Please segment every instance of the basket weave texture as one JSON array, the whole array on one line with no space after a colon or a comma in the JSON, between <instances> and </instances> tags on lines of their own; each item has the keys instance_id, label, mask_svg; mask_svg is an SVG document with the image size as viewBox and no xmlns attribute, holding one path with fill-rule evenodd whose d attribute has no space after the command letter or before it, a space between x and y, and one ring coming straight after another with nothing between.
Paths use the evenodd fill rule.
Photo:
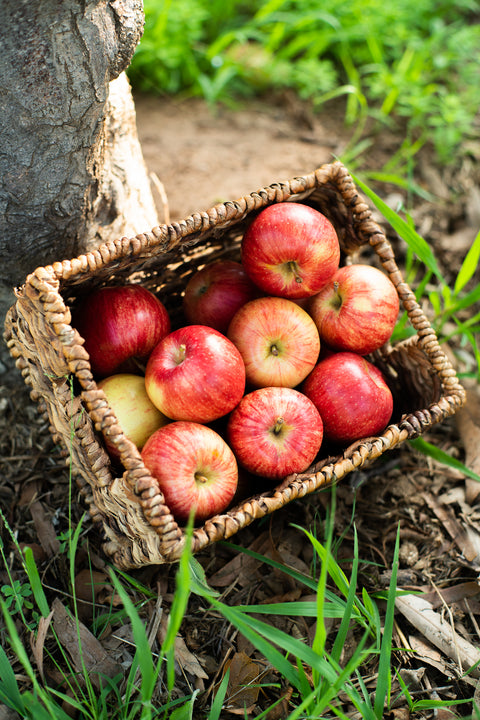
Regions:
<instances>
[{"instance_id":1,"label":"basket weave texture","mask_svg":"<svg viewBox=\"0 0 480 720\"><path fill-rule=\"evenodd\" d=\"M274 203L294 201L307 203L326 215L336 227L345 264L364 254L361 261L382 267L394 284L414 333L405 341L379 349L370 359L384 372L394 395L395 408L391 423L380 436L357 441L338 456L321 459L306 472L286 477L280 484L245 500L194 529L192 550L197 552L216 541L231 537L243 527L295 500L338 481L355 469L359 469L406 440L415 437L452 414L465 403L465 393L432 328L397 267L392 247L379 227L345 167L339 161L321 167L304 176L268 186L236 200L219 204L206 211L195 213L180 222L161 225L143 234L106 243L93 252L36 269L16 291L16 301L7 314L4 337L40 411L46 414L54 441L61 444L91 515L104 534L104 552L118 568L126 569L177 561L185 544L185 532L175 521L154 478L147 471L135 446L125 437L103 393L94 380L81 336L71 324L70 307L82 296L101 286L137 282L156 293L167 307L174 327L182 324L181 295L189 276L199 267L219 257L240 258L240 240L248 224L263 207ZM115 470L105 449L104 437L115 444L121 455L122 471Z\"/></svg>"}]
</instances>

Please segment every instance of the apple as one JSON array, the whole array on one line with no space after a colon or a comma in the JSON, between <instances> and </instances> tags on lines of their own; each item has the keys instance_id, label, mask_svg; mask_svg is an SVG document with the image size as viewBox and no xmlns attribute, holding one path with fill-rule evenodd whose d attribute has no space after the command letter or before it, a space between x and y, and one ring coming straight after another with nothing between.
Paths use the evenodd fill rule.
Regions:
<instances>
[{"instance_id":1,"label":"apple","mask_svg":"<svg viewBox=\"0 0 480 720\"><path fill-rule=\"evenodd\" d=\"M391 391L380 370L362 356L351 352L336 352L321 360L304 382L301 389L317 408L323 420L325 437L336 443L352 442L365 437L376 435L384 429L390 420L393 409L393 399Z\"/></svg>"},{"instance_id":2,"label":"apple","mask_svg":"<svg viewBox=\"0 0 480 720\"><path fill-rule=\"evenodd\" d=\"M354 352L364 355L371 353L389 340L397 320L399 311L399 298L394 285L387 275L373 266L361 264L355 264L341 267L321 291L310 300L308 310L316 324L321 338L333 349Z\"/></svg>"},{"instance_id":3,"label":"apple","mask_svg":"<svg viewBox=\"0 0 480 720\"><path fill-rule=\"evenodd\" d=\"M228 338L216 330L202 325L188 325L172 332L160 341L151 354L146 367L145 376L146 390L151 400L159 410L172 420L181 420L205 423L215 420L230 412L239 402L245 391L245 367L240 352Z\"/></svg>"},{"instance_id":4,"label":"apple","mask_svg":"<svg viewBox=\"0 0 480 720\"><path fill-rule=\"evenodd\" d=\"M247 229L242 240L241 251L242 264L253 282L267 294L295 299L308 297L318 293L338 268L340 257L339 241L333 225L322 213L302 203L281 202L265 207L255 218Z\"/></svg>"},{"instance_id":5,"label":"apple","mask_svg":"<svg viewBox=\"0 0 480 720\"><path fill-rule=\"evenodd\" d=\"M206 265L191 276L186 286L183 301L183 308L185 316L190 324L199 324L212 327L225 334L232 318L238 309L247 302L258 296L260 292L250 279L241 263L231 260L218 260Z\"/></svg>"},{"instance_id":6,"label":"apple","mask_svg":"<svg viewBox=\"0 0 480 720\"><path fill-rule=\"evenodd\" d=\"M209 427L198 423L182 421L176 421L164 426L155 432L147 441L141 453L144 464L157 481L162 492L167 506L178 521L186 521L193 510L195 522L201 521L221 512L227 508L235 494L238 480L238 466L232 450L221 436Z\"/></svg>"},{"instance_id":7,"label":"apple","mask_svg":"<svg viewBox=\"0 0 480 720\"><path fill-rule=\"evenodd\" d=\"M99 289L82 299L72 312L72 323L84 339L93 375L98 378L105 377L121 371L130 371L135 368L135 360L144 361L155 346L170 330L170 318L164 305L153 293L137 284L105 287Z\"/></svg>"},{"instance_id":8,"label":"apple","mask_svg":"<svg viewBox=\"0 0 480 720\"><path fill-rule=\"evenodd\" d=\"M97 385L104 392L109 405L113 411L120 425L125 436L130 440L141 450L149 437L158 429L167 423L168 419L153 405L146 391L144 378L142 376L128 373L119 373L100 380ZM117 449L106 437L107 448L110 454L118 458L119 454Z\"/></svg>"},{"instance_id":9,"label":"apple","mask_svg":"<svg viewBox=\"0 0 480 720\"><path fill-rule=\"evenodd\" d=\"M294 302L285 298L269 296L251 300L240 308L234 316L229 326L227 334L230 339L240 351L245 365L247 383L257 388L271 386L293 387L302 382L315 366L320 352L320 339L315 323L307 312Z\"/></svg>"},{"instance_id":10,"label":"apple","mask_svg":"<svg viewBox=\"0 0 480 720\"><path fill-rule=\"evenodd\" d=\"M290 474L303 472L310 466L318 453L323 440L323 429L322 418L312 402L304 394L292 388L274 387L255 389L244 396L229 418L227 428L227 440L241 466L256 475L278 480Z\"/></svg>"}]
</instances>

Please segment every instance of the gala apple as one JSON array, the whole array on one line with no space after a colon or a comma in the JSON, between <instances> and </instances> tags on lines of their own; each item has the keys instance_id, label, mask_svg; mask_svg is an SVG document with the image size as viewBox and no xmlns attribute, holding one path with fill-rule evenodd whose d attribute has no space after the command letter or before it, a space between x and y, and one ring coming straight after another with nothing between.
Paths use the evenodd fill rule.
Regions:
<instances>
[{"instance_id":1,"label":"gala apple","mask_svg":"<svg viewBox=\"0 0 480 720\"><path fill-rule=\"evenodd\" d=\"M293 202L281 202L266 207L256 217L247 229L242 240L241 254L242 263L253 282L267 294L295 299L307 297L318 293L338 268L340 256L339 240L332 224L322 213L307 205Z\"/></svg>"},{"instance_id":2,"label":"gala apple","mask_svg":"<svg viewBox=\"0 0 480 720\"><path fill-rule=\"evenodd\" d=\"M247 383L255 387L279 386L293 387L299 384L311 371L317 362L320 350L320 339L314 322L308 313L297 304L285 298L269 296L252 300L241 307L234 316L229 326L228 336L239 350L245 363Z\"/></svg>"},{"instance_id":3,"label":"gala apple","mask_svg":"<svg viewBox=\"0 0 480 720\"><path fill-rule=\"evenodd\" d=\"M206 265L192 275L186 286L183 301L183 307L186 318L190 324L199 324L212 327L225 334L232 318L240 307L260 294L259 290L251 281L241 263L231 260L218 260Z\"/></svg>"},{"instance_id":4,"label":"gala apple","mask_svg":"<svg viewBox=\"0 0 480 720\"><path fill-rule=\"evenodd\" d=\"M313 403L303 394L295 389L279 387L268 387L255 390L245 395L230 416L227 427L227 440L240 465L256 475L278 480L290 474L303 472L310 466L318 453L322 443L323 433L322 420Z\"/></svg>"},{"instance_id":5,"label":"gala apple","mask_svg":"<svg viewBox=\"0 0 480 720\"><path fill-rule=\"evenodd\" d=\"M146 367L145 382L148 395L157 408L170 419L207 423L226 415L237 405L245 391L245 367L240 352L228 338L214 329L203 325L188 325L172 332L160 341L151 354Z\"/></svg>"},{"instance_id":6,"label":"gala apple","mask_svg":"<svg viewBox=\"0 0 480 720\"><path fill-rule=\"evenodd\" d=\"M72 323L86 342L84 346L88 353L93 375L98 378L105 377L121 371L130 371L135 368L134 359L145 361L152 349L162 338L170 332L170 320L165 306L153 293L137 284L106 287L94 291L79 302L72 312Z\"/></svg>"},{"instance_id":7,"label":"gala apple","mask_svg":"<svg viewBox=\"0 0 480 720\"><path fill-rule=\"evenodd\" d=\"M155 432L146 443L141 453L144 464L157 481L165 499L165 503L178 521L183 522L189 518L190 512L194 512L194 518L196 522L204 520L225 510L231 502L236 492L238 479L238 466L232 450L218 433L204 425L192 422L176 421L164 426Z\"/></svg>"},{"instance_id":8,"label":"gala apple","mask_svg":"<svg viewBox=\"0 0 480 720\"><path fill-rule=\"evenodd\" d=\"M321 360L304 382L301 389L317 408L323 420L325 437L336 443L347 443L366 437L376 435L384 429L390 420L393 409L393 399L391 391L380 370L374 365L358 354L349 352L336 352Z\"/></svg>"},{"instance_id":9,"label":"gala apple","mask_svg":"<svg viewBox=\"0 0 480 720\"><path fill-rule=\"evenodd\" d=\"M321 338L331 347L337 350L351 351L363 355L370 353L382 346L390 338L397 320L399 309L399 298L394 285L385 273L375 267L363 264L355 264L341 267L323 289L310 300L308 310L316 324Z\"/></svg>"}]
</instances>

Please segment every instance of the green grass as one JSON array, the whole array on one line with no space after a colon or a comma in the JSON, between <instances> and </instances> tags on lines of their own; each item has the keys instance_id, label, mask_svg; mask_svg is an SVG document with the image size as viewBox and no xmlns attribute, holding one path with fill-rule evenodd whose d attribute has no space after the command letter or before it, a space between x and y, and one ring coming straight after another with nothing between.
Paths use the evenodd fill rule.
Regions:
<instances>
[{"instance_id":1,"label":"green grass","mask_svg":"<svg viewBox=\"0 0 480 720\"><path fill-rule=\"evenodd\" d=\"M478 81L478 50L480 46L479 7L475 1L397 0L387 3L376 0L331 0L327 3L310 0L145 0L145 31L128 73L135 88L148 92L202 96L213 106L219 102L233 105L243 98L290 88L317 110L334 97L345 96L345 124L354 127L356 138L367 117L378 127L399 128L403 137L409 138L407 146L401 149L398 168L404 168L406 159L427 143L433 144L439 160L444 163L455 162L467 139L476 137L475 120L480 102L480 87Z\"/></svg>"},{"instance_id":2,"label":"green grass","mask_svg":"<svg viewBox=\"0 0 480 720\"><path fill-rule=\"evenodd\" d=\"M380 720L401 697L412 712L453 705L451 700L414 699L404 682L392 696L392 686L396 678L393 637L400 535L397 531L389 586L386 591L368 592L359 583L360 550L353 520L353 557L348 563L348 575L337 558L342 540L334 542L335 490L333 486L325 520L323 540L314 532L298 527L313 548L312 573L305 574L261 554L229 544L233 552L246 553L316 596L315 600L264 605L230 605L219 597L219 593L210 588L202 566L188 551L188 542L175 572L175 591L171 605L167 630L160 651L152 650L142 611L142 587L135 579L111 569L110 578L125 611L121 623L130 622L135 648L134 657L125 675L104 679L99 691L92 682L91 673L85 663L81 673L70 667L66 650L55 635L57 651L50 647L49 657L58 656L57 669L63 676L67 692L42 682L32 662L30 652L4 601L0 601L5 625L3 634L7 641L0 649L0 701L28 720L67 720L66 706L87 720L153 720L157 718L219 720L228 688L228 671L217 685L208 705L200 707L200 693L197 689L189 695L174 699L175 675L175 639L182 626L192 594L202 601L196 612L200 621L203 614L212 611L220 615L252 644L258 654L276 670L282 682L293 687L287 720L302 720L306 718L345 717L342 707L347 700L365 720ZM316 630L311 644L280 629L270 620L276 616L316 618ZM44 594L37 587L38 570L31 558L25 565L25 582L31 584L38 611L45 620L50 610ZM79 522L70 544L70 566L73 572L81 527ZM363 679L372 670L372 662L377 674L376 690L372 696ZM355 647L348 660L342 664L342 652L347 636L355 638ZM21 684L9 658L8 645L24 671ZM79 624L76 601L73 593L70 610ZM153 700L159 685L163 687L162 702ZM277 700L256 717L265 717ZM335 624L327 628L326 621L335 618ZM108 622L116 623L113 612ZM25 689L25 677L32 687ZM25 629L32 630L25 619ZM81 649L80 632L77 640Z\"/></svg>"},{"instance_id":3,"label":"green grass","mask_svg":"<svg viewBox=\"0 0 480 720\"><path fill-rule=\"evenodd\" d=\"M405 244L407 251L405 274L405 279L414 289L418 301L426 297L430 305L430 320L440 343L451 343L453 352L457 348L461 350L463 361L467 356L469 360L465 370L459 369L459 376L468 376L480 382L480 351L477 340L480 333L480 285L477 281L480 267L480 231L476 237L460 266L453 283L449 283L442 273L432 247L418 234L408 213L401 214L393 210L368 186L360 178L353 176L359 188L373 203ZM405 312L391 336L393 342L403 339L413 332L407 321L407 316Z\"/></svg>"}]
</instances>

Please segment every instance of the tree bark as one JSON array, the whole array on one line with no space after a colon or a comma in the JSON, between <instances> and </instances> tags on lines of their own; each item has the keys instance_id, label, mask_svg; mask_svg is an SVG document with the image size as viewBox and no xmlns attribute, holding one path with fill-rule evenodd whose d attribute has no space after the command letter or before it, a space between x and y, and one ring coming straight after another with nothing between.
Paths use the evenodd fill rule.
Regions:
<instances>
[{"instance_id":1,"label":"tree bark","mask_svg":"<svg viewBox=\"0 0 480 720\"><path fill-rule=\"evenodd\" d=\"M124 72L143 33L143 3L139 0L3 0L0 33L0 303L0 319L13 300L12 288L20 283L35 267L76 255L108 239L134 235L153 227L158 220L136 129L134 105L129 84Z\"/></svg>"}]
</instances>

